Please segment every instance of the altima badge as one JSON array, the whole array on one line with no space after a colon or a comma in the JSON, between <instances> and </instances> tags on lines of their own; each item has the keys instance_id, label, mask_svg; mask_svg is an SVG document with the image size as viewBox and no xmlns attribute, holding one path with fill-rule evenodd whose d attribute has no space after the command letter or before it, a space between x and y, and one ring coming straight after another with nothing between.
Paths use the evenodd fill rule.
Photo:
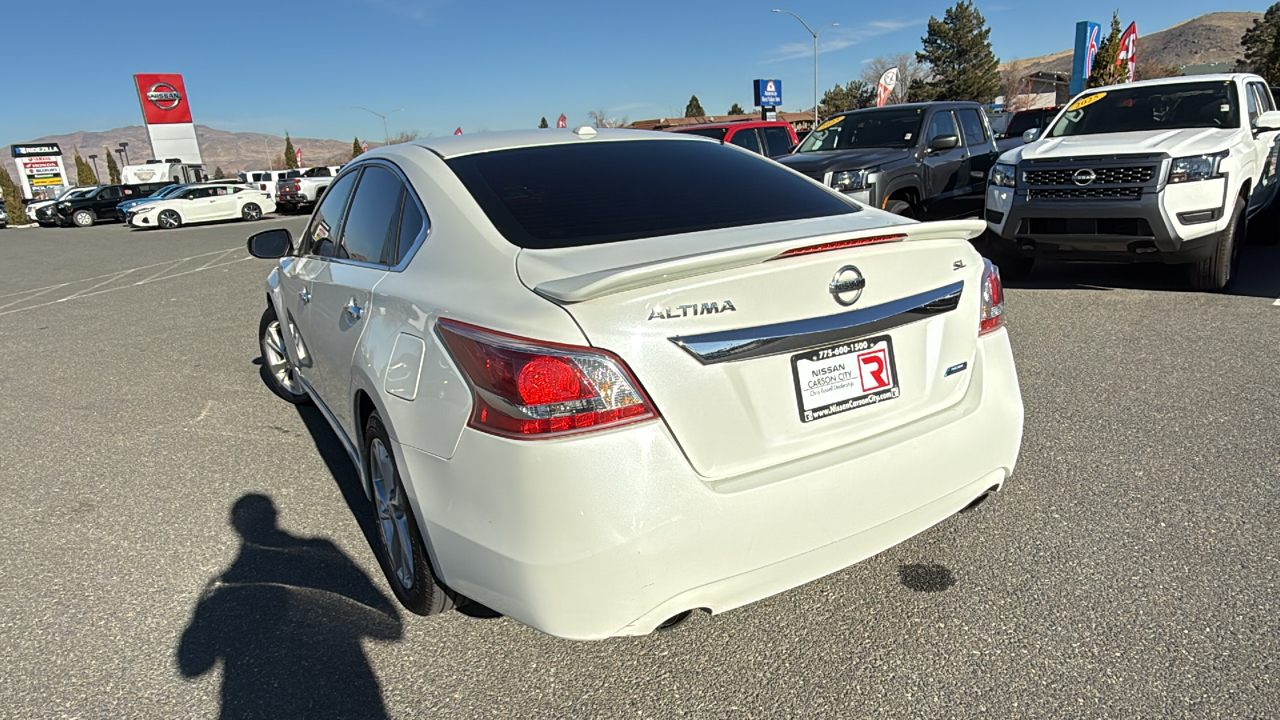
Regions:
<instances>
[{"instance_id":1,"label":"altima badge","mask_svg":"<svg viewBox=\"0 0 1280 720\"><path fill-rule=\"evenodd\" d=\"M652 308L648 320L661 319L668 319L736 311L734 304L729 299L721 302L706 302L699 304L691 304L662 308Z\"/></svg>"},{"instance_id":2,"label":"altima badge","mask_svg":"<svg viewBox=\"0 0 1280 720\"><path fill-rule=\"evenodd\" d=\"M866 284L864 277L858 268L852 265L848 265L839 269L834 275L829 287L829 291L837 303L843 306L850 306L857 302Z\"/></svg>"}]
</instances>

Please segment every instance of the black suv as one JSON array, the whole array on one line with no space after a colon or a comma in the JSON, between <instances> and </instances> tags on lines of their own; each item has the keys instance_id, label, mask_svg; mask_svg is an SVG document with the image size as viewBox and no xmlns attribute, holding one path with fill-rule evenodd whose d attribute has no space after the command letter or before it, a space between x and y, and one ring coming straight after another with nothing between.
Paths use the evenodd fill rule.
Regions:
<instances>
[{"instance_id":1,"label":"black suv","mask_svg":"<svg viewBox=\"0 0 1280 720\"><path fill-rule=\"evenodd\" d=\"M129 185L104 185L78 198L57 202L56 207L58 225L63 226L89 227L100 221L117 221L121 220L116 206L122 201L147 196L170 183L160 182Z\"/></svg>"},{"instance_id":2,"label":"black suv","mask_svg":"<svg viewBox=\"0 0 1280 720\"><path fill-rule=\"evenodd\" d=\"M897 105L849 111L827 119L799 145L796 152L778 161L863 203L916 219L939 219L982 216L987 175L999 154L982 106L972 102L935 102Z\"/></svg>"}]
</instances>

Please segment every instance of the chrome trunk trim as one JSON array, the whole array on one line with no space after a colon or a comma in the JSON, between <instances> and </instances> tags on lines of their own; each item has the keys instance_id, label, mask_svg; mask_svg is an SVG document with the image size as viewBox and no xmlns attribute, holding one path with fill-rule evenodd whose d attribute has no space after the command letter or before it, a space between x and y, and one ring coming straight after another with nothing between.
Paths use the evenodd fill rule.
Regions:
<instances>
[{"instance_id":1,"label":"chrome trunk trim","mask_svg":"<svg viewBox=\"0 0 1280 720\"><path fill-rule=\"evenodd\" d=\"M723 363L801 351L861 336L882 332L954 310L959 304L964 282L956 282L943 287L878 305L827 316L697 335L672 337L668 339L684 349L704 365Z\"/></svg>"}]
</instances>

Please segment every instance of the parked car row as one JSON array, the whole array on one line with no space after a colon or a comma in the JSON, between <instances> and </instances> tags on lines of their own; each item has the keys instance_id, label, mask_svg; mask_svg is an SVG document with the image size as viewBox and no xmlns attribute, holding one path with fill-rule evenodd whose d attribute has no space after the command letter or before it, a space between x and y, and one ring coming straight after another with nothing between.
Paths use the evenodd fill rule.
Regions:
<instances>
[{"instance_id":1,"label":"parked car row","mask_svg":"<svg viewBox=\"0 0 1280 720\"><path fill-rule=\"evenodd\" d=\"M44 227L89 227L102 222L124 222L135 228L175 228L187 224L235 219L256 220L277 209L269 193L242 184L239 178L187 184L150 183L69 188L55 200L32 203L26 207L27 217Z\"/></svg>"}]
</instances>

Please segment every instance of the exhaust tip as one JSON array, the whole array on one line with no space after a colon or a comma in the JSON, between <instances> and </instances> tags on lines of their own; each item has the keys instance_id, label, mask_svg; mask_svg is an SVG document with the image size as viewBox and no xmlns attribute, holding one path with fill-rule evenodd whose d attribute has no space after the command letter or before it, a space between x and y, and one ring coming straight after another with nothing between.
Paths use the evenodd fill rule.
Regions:
<instances>
[{"instance_id":1,"label":"exhaust tip","mask_svg":"<svg viewBox=\"0 0 1280 720\"><path fill-rule=\"evenodd\" d=\"M965 513L974 510L986 501L994 493L998 491L999 485L989 488L973 500L958 512Z\"/></svg>"},{"instance_id":2,"label":"exhaust tip","mask_svg":"<svg viewBox=\"0 0 1280 720\"><path fill-rule=\"evenodd\" d=\"M664 631L673 629L686 621L692 614L693 610L686 610L667 619L656 628L657 631Z\"/></svg>"}]
</instances>

